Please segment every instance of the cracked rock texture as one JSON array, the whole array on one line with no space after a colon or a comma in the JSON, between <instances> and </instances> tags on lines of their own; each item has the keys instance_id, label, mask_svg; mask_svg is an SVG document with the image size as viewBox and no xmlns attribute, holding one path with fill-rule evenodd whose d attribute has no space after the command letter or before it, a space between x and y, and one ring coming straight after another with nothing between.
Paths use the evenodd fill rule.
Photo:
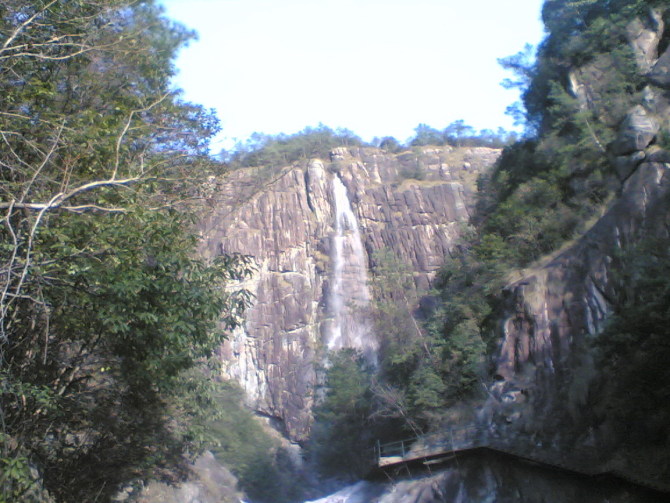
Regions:
<instances>
[{"instance_id":1,"label":"cracked rock texture","mask_svg":"<svg viewBox=\"0 0 670 503\"><path fill-rule=\"evenodd\" d=\"M305 440L309 430L315 385L318 381L318 367L324 361L323 346L330 314L326 305L332 273L331 244L334 227L333 177L338 176L343 181L359 225L368 263L374 251L389 247L415 271L415 281L419 287L427 287L457 238L472 209L476 179L481 171L491 167L501 152L495 148L422 148L394 155L373 148L335 149L327 160L316 159L273 172L259 168L234 171L213 188L209 214L200 222L202 256L212 257L223 252L238 252L254 256L257 267L254 277L243 285L255 294L255 299L244 328L233 333L220 350L226 374L240 382L247 393L250 405L267 417L293 441Z\"/></svg>"},{"instance_id":2,"label":"cracked rock texture","mask_svg":"<svg viewBox=\"0 0 670 503\"><path fill-rule=\"evenodd\" d=\"M598 221L575 242L549 258L522 272L519 280L508 285L504 293L504 313L500 321L501 343L497 366L497 382L490 388L498 399L510 390L519 389L530 395L533 408L526 417L550 424L552 412L566 407L560 400L575 373L590 368L587 340L600 331L613 305L626 295L626 285L617 280L623 267L619 256L621 251L647 237L668 237L670 230L670 154L659 139L659 132L667 133L670 116L670 95L662 78L670 49L657 59L657 47L665 28L660 15L652 10L646 20L635 19L629 26L629 39L635 52L640 75L647 79L640 102L631 107L618 129L618 136L608 147L607 155L614 167L621 184L619 193ZM571 90L584 109L598 106L598 68L602 60L570 72Z\"/></svg>"}]
</instances>

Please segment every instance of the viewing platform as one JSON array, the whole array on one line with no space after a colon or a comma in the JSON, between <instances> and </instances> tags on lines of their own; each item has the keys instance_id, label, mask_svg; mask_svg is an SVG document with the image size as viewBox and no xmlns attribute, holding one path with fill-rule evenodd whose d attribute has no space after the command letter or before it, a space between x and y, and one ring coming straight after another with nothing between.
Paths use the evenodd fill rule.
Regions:
<instances>
[{"instance_id":1,"label":"viewing platform","mask_svg":"<svg viewBox=\"0 0 670 503\"><path fill-rule=\"evenodd\" d=\"M655 480L650 480L635 474L614 469L607 469L595 460L595 449L585 449L577 455L573 452L572 460L563 459L557 452L537 447L533 448L512 445L498 438L490 438L483 429L472 426L457 428L452 428L429 434L387 443L376 443L375 448L375 462L377 469L384 471L405 466L416 465L430 466L449 461L463 455L478 452L492 452L547 468L573 473L577 475L596 478L614 478L655 492L663 497L662 501L670 501L670 482Z\"/></svg>"}]
</instances>

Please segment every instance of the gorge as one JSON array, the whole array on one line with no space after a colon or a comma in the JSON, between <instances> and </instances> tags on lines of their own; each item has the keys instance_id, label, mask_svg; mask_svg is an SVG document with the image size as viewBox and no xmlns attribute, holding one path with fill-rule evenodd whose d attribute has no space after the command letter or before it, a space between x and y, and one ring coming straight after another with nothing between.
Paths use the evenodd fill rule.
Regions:
<instances>
[{"instance_id":1,"label":"gorge","mask_svg":"<svg viewBox=\"0 0 670 503\"><path fill-rule=\"evenodd\" d=\"M505 84L522 90L521 102L511 109L524 124L523 135L474 131L459 120L441 131L422 124L405 144L389 136L366 143L351 132L321 126L291 135L256 135L253 143L216 159L208 144L218 127L214 112L184 101L172 88L174 53L194 35L168 20L152 1L9 1L1 9L0 83L0 377L0 502L337 503L631 502L670 501L670 11L667 0L545 0L543 11L546 37L531 60L527 50L499 62L514 75Z\"/></svg>"},{"instance_id":2,"label":"gorge","mask_svg":"<svg viewBox=\"0 0 670 503\"><path fill-rule=\"evenodd\" d=\"M491 354L491 372L485 395L471 403L479 427L528 449L538 445L559 457L584 446L599 454L594 463L622 470L634 478L655 481L662 475L634 465L632 458L650 453L652 446L619 448L625 441L618 418L602 412L602 403L613 400L613 391L597 377L603 363L593 346L611 316L624 306L631 286L622 281L629 259L621 254L654 239L668 239L667 152L664 137L670 109L667 93L664 9L659 7L619 21L635 64L638 90L612 105L612 83L629 77L614 55L598 52L568 72L560 100L568 101L576 118L585 142L592 144L574 159L563 158L566 200L592 190L605 194L598 204L587 203L582 223L565 233L573 236L545 254L532 251L533 260L521 259L501 285L491 330L496 347ZM485 147L420 147L395 155L368 148L336 148L328 159L315 160L278 171L277 178L223 219L209 216L202 235L210 255L218 248L255 255L260 264L252 288L258 298L246 325L224 349L228 375L239 380L248 393L250 405L275 421L293 442L304 443L310 435L311 411L318 401L314 390L323 384L323 370L314 365L328 348L353 347L370 355L384 343L374 339L364 311L370 300L365 277L374 275L376 253L388 249L411 269L414 285L428 303L434 302L428 292L445 257L458 257L467 226L481 209L483 194L476 199L477 181L496 179L505 165L511 178L519 168L506 163L526 163L509 155L497 164L501 151ZM444 494L406 501L449 501L444 495L452 490L454 501L486 501L485 496L464 496L470 488L447 489L442 481ZM550 176L533 178L531 183L517 185L518 205L527 204L523 194L543 193ZM252 185L253 168L234 175L232 194L240 194L240 186ZM273 236L274 249L259 247L241 238L243 228L247 236ZM519 214L516 221L491 233L516 239L512 231L524 217ZM354 335L348 316L362 321L364 336ZM545 239L552 226L538 219L539 232L534 239ZM261 224L254 212L267 207L274 218ZM326 501L357 501L354 489L350 495ZM556 206L560 212L550 214L559 222L569 210ZM556 148L546 140L539 140L542 149ZM259 351L259 346L272 345L271 352ZM537 171L545 169L538 154ZM542 120L556 120L547 112ZM594 8L594 19L604 14ZM288 337L293 345L279 343ZM585 204L577 199L567 205ZM423 316L417 304L415 316ZM591 121L600 121L597 131Z\"/></svg>"}]
</instances>

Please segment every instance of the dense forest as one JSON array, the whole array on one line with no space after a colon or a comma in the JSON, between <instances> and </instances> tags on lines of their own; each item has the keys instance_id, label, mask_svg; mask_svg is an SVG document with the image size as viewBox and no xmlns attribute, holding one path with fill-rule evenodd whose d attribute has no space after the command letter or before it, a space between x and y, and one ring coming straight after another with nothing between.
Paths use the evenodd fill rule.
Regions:
<instances>
[{"instance_id":1,"label":"dense forest","mask_svg":"<svg viewBox=\"0 0 670 503\"><path fill-rule=\"evenodd\" d=\"M620 193L623 167L617 163L617 134L630 109L642 101L646 84L626 36L626 24L655 7L670 24L664 0L547 0L542 11L547 36L534 54L528 49L500 61L513 75L504 85L521 89L522 101L510 109L525 126L523 136L505 131L476 131L459 119L440 130L421 124L407 142L384 136L367 145L352 132L319 125L292 135L256 134L232 151L210 156L209 140L219 129L213 112L185 101L170 88L175 52L195 35L166 19L152 0L3 0L0 6L0 212L0 501L109 501L123 485L145 480L180 481L187 475L187 464L208 448L232 471L251 500L259 502L301 501L300 488L313 476L357 478L370 469L364 444L432 431L448 422L468 421L484 394L482 383L493 379L502 288L512 272L529 267L577 239ZM260 166L273 172L342 147L377 148L390 154L430 146L503 148L495 169L479 179L476 215L440 271L431 291L418 291L407 266L387 249L372 256L373 318L381 347L376 366L351 348L330 355L310 440L304 446L308 467L294 468L286 451L252 417L236 384L222 380L213 353L229 331L240 325L252 295L235 285L254 272L249 256L222 253L211 261L198 258L195 227L210 179L237 170ZM598 377L587 384L592 415L569 421L576 432L607 421L618 437L631 436L622 453L636 460L653 447L656 454L640 464L667 471L669 461L670 388L668 332L670 324L670 239L652 236L616 251L626 295L611 300L613 313L605 329L583 349L592 356ZM569 71L602 61L595 98L585 107L571 87ZM654 141L659 150L670 148L667 121ZM565 403L575 404L578 376L566 385Z\"/></svg>"}]
</instances>

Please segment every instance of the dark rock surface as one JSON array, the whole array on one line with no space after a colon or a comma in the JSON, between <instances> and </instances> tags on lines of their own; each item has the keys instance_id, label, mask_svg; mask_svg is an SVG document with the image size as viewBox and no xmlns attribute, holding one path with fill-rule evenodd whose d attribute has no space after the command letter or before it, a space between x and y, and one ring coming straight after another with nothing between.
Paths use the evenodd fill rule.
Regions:
<instances>
[{"instance_id":1,"label":"dark rock surface","mask_svg":"<svg viewBox=\"0 0 670 503\"><path fill-rule=\"evenodd\" d=\"M310 503L487 503L494 502L517 503L538 503L542 502L561 503L656 503L667 500L664 495L611 477L595 477L583 476L564 470L552 469L494 453L488 453L461 457L456 461L427 470L419 467L405 468L402 472L381 482L362 482Z\"/></svg>"},{"instance_id":2,"label":"dark rock surface","mask_svg":"<svg viewBox=\"0 0 670 503\"><path fill-rule=\"evenodd\" d=\"M569 418L576 423L589 424L588 398L589 388L595 373L589 341L602 330L612 308L626 297L627 286L621 279L624 266L620 257L622 251L648 238L668 238L670 234L670 156L659 132L667 133L670 112L668 92L655 86L656 81L650 77L651 83L643 90L641 104L632 107L619 129L618 137L609 147L609 157L621 183L620 191L600 218L576 241L515 275L504 291L504 303L499 328L502 337L496 367L497 381L491 385L488 404L481 412L493 429L512 425L506 432L527 439L539 431L560 449L565 450L578 437L581 444L595 446L602 451L615 448L608 434L606 422L588 431L572 431L573 439L568 439L567 426L557 424L557 417ZM520 392L524 403L504 403L510 392ZM656 48L648 45L646 54L653 54ZM584 100L584 107L593 107L592 101ZM636 468L621 459L626 469ZM641 75L646 67L638 61Z\"/></svg>"},{"instance_id":3,"label":"dark rock surface","mask_svg":"<svg viewBox=\"0 0 670 503\"><path fill-rule=\"evenodd\" d=\"M648 76L651 82L656 85L663 88L670 88L670 48L668 48L661 56L656 63Z\"/></svg>"},{"instance_id":4,"label":"dark rock surface","mask_svg":"<svg viewBox=\"0 0 670 503\"><path fill-rule=\"evenodd\" d=\"M622 195L599 221L573 246L559 254L545 265L525 271L523 279L509 285L506 290L508 315L502 320L503 339L496 373L509 379L529 364L545 376L553 376L570 368L571 361L575 356L572 350L584 342L584 338L599 331L610 309L611 302L623 293L625 286L612 282L612 272L618 265L615 255L622 243L636 243L643 236L667 236L670 219L669 197L670 193L670 164L643 162L626 182Z\"/></svg>"}]
</instances>

